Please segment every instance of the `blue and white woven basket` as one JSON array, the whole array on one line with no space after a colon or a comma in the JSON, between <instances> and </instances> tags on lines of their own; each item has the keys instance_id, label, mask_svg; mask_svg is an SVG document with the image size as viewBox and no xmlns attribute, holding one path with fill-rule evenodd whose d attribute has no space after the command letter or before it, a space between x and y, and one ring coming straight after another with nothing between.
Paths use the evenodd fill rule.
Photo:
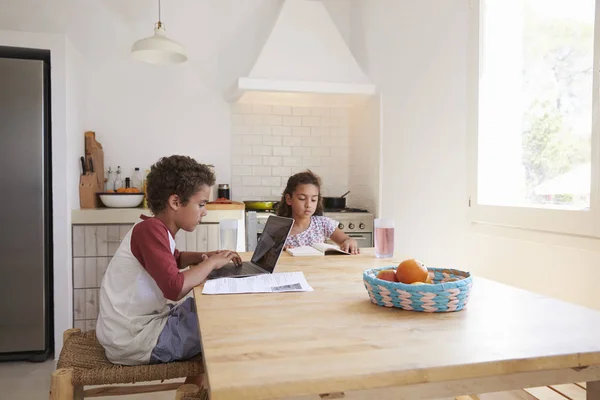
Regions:
<instances>
[{"instance_id":1,"label":"blue and white woven basket","mask_svg":"<svg viewBox=\"0 0 600 400\"><path fill-rule=\"evenodd\" d=\"M428 268L429 273L433 281L432 284L413 285L383 280L376 277L377 273L382 270L396 269L395 265L365 270L363 274L363 281L372 302L378 305L386 307L397 307L405 310L425 312L447 312L460 311L467 305L472 284L472 279L469 272L452 269Z\"/></svg>"}]
</instances>

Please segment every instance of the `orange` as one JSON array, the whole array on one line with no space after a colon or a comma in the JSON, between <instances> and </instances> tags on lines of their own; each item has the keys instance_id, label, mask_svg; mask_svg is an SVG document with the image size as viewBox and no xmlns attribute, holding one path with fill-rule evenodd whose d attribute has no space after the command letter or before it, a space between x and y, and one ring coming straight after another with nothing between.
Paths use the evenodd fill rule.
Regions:
<instances>
[{"instance_id":1,"label":"orange","mask_svg":"<svg viewBox=\"0 0 600 400\"><path fill-rule=\"evenodd\" d=\"M411 284L415 282L425 282L429 277L427 268L419 261L413 259L409 259L404 261L399 264L396 273L396 277L398 281L407 284Z\"/></svg>"},{"instance_id":2,"label":"orange","mask_svg":"<svg viewBox=\"0 0 600 400\"><path fill-rule=\"evenodd\" d=\"M377 277L379 279L380 279L393 282L397 282L396 276L396 272L395 271L390 269L391 270L382 270L378 272Z\"/></svg>"}]
</instances>

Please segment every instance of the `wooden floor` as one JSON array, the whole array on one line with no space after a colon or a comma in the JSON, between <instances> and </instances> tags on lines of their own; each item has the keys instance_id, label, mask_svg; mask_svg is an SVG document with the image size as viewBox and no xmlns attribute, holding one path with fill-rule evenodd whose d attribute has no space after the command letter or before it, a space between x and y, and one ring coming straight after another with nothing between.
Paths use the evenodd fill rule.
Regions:
<instances>
[{"instance_id":1,"label":"wooden floor","mask_svg":"<svg viewBox=\"0 0 600 400\"><path fill-rule=\"evenodd\" d=\"M568 384L545 387L531 388L518 391L493 393L479 395L463 396L457 398L456 400L586 400L586 383L577 383L575 384Z\"/></svg>"}]
</instances>

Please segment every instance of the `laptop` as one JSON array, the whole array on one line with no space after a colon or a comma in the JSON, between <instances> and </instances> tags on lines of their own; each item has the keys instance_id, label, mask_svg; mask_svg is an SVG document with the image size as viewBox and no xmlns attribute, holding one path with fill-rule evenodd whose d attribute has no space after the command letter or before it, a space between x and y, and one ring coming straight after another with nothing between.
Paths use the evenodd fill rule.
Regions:
<instances>
[{"instance_id":1,"label":"laptop","mask_svg":"<svg viewBox=\"0 0 600 400\"><path fill-rule=\"evenodd\" d=\"M265 225L263 231L258 239L257 245L250 262L244 262L239 266L230 264L213 271L208 275L208 279L212 279L226 277L245 277L263 274L269 274L273 273L294 222L293 218L280 217L272 215L269 216Z\"/></svg>"}]
</instances>

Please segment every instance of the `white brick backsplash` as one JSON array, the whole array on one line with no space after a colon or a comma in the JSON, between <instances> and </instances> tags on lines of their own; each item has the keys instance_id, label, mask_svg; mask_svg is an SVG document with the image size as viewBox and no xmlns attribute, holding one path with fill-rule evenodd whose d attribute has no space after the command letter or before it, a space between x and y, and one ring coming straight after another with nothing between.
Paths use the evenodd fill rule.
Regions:
<instances>
[{"instance_id":1,"label":"white brick backsplash","mask_svg":"<svg viewBox=\"0 0 600 400\"><path fill-rule=\"evenodd\" d=\"M290 146L292 147L297 146L301 146L302 144L302 138L300 137L284 137L283 140L283 145L286 146Z\"/></svg>"},{"instance_id":2,"label":"white brick backsplash","mask_svg":"<svg viewBox=\"0 0 600 400\"><path fill-rule=\"evenodd\" d=\"M252 174L255 176L270 176L272 173L272 167L268 166L254 166L256 167L252 167Z\"/></svg>"},{"instance_id":3,"label":"white brick backsplash","mask_svg":"<svg viewBox=\"0 0 600 400\"><path fill-rule=\"evenodd\" d=\"M295 136L310 136L311 132L311 128L309 127L296 127L292 128L292 135Z\"/></svg>"},{"instance_id":4,"label":"white brick backsplash","mask_svg":"<svg viewBox=\"0 0 600 400\"><path fill-rule=\"evenodd\" d=\"M302 126L306 126L310 127L321 126L322 124L321 120L323 119L320 117L303 117L302 120Z\"/></svg>"},{"instance_id":5,"label":"white brick backsplash","mask_svg":"<svg viewBox=\"0 0 600 400\"><path fill-rule=\"evenodd\" d=\"M302 161L303 166L308 167L314 167L321 166L322 164L321 157L304 157L303 156Z\"/></svg>"},{"instance_id":6,"label":"white brick backsplash","mask_svg":"<svg viewBox=\"0 0 600 400\"><path fill-rule=\"evenodd\" d=\"M283 117L283 125L286 126L301 126L302 124L302 117L294 116L285 116L287 117Z\"/></svg>"},{"instance_id":7,"label":"white brick backsplash","mask_svg":"<svg viewBox=\"0 0 600 400\"><path fill-rule=\"evenodd\" d=\"M262 177L262 186L264 186L279 187L281 183L281 178L277 176L278 177Z\"/></svg>"},{"instance_id":8,"label":"white brick backsplash","mask_svg":"<svg viewBox=\"0 0 600 400\"><path fill-rule=\"evenodd\" d=\"M292 154L295 156L310 156L311 154L310 148L306 147L294 147L292 150Z\"/></svg>"},{"instance_id":9,"label":"white brick backsplash","mask_svg":"<svg viewBox=\"0 0 600 400\"><path fill-rule=\"evenodd\" d=\"M339 148L331 148L331 156L347 156L348 154L348 149L346 148L341 147Z\"/></svg>"},{"instance_id":10,"label":"white brick backsplash","mask_svg":"<svg viewBox=\"0 0 600 400\"><path fill-rule=\"evenodd\" d=\"M238 187L242 185L242 178L243 177L239 176L232 175L231 182L232 186L237 187Z\"/></svg>"},{"instance_id":11,"label":"white brick backsplash","mask_svg":"<svg viewBox=\"0 0 600 400\"><path fill-rule=\"evenodd\" d=\"M349 108L335 107L330 109L330 115L340 117L347 118L349 114Z\"/></svg>"},{"instance_id":12,"label":"white brick backsplash","mask_svg":"<svg viewBox=\"0 0 600 400\"><path fill-rule=\"evenodd\" d=\"M329 108L319 107L317 108L312 108L311 111L311 115L314 116L329 116L330 114L330 110Z\"/></svg>"},{"instance_id":13,"label":"white brick backsplash","mask_svg":"<svg viewBox=\"0 0 600 400\"><path fill-rule=\"evenodd\" d=\"M262 181L262 179L261 177L251 176L245 176L242 178L242 182L244 186L260 186Z\"/></svg>"},{"instance_id":14,"label":"white brick backsplash","mask_svg":"<svg viewBox=\"0 0 600 400\"><path fill-rule=\"evenodd\" d=\"M244 165L245 166L233 166L232 169L232 173L233 175L242 176L251 176L252 174L252 167Z\"/></svg>"},{"instance_id":15,"label":"white brick backsplash","mask_svg":"<svg viewBox=\"0 0 600 400\"><path fill-rule=\"evenodd\" d=\"M288 106L273 106L272 109L272 114L277 115L291 115L292 113L292 108Z\"/></svg>"},{"instance_id":16,"label":"white brick backsplash","mask_svg":"<svg viewBox=\"0 0 600 400\"><path fill-rule=\"evenodd\" d=\"M263 136L261 135L245 135L243 138L243 143L247 145L258 145L263 143L262 140Z\"/></svg>"},{"instance_id":17,"label":"white brick backsplash","mask_svg":"<svg viewBox=\"0 0 600 400\"><path fill-rule=\"evenodd\" d=\"M285 190L285 187L273 187L271 192L271 196L279 198L281 198L282 195L284 190Z\"/></svg>"},{"instance_id":18,"label":"white brick backsplash","mask_svg":"<svg viewBox=\"0 0 600 400\"><path fill-rule=\"evenodd\" d=\"M278 136L266 136L264 137L263 138L263 143L264 145L275 146L281 146L282 142L282 137Z\"/></svg>"},{"instance_id":19,"label":"white brick backsplash","mask_svg":"<svg viewBox=\"0 0 600 400\"><path fill-rule=\"evenodd\" d=\"M302 158L300 157L285 157L283 160L283 165L289 167L297 167L302 165Z\"/></svg>"},{"instance_id":20,"label":"white brick backsplash","mask_svg":"<svg viewBox=\"0 0 600 400\"><path fill-rule=\"evenodd\" d=\"M302 140L302 146L310 147L315 146L320 146L321 144L321 138L315 137L303 137Z\"/></svg>"},{"instance_id":21,"label":"white brick backsplash","mask_svg":"<svg viewBox=\"0 0 600 400\"><path fill-rule=\"evenodd\" d=\"M232 105L232 114L248 114L252 112L252 105L250 104L242 104L238 103Z\"/></svg>"},{"instance_id":22,"label":"white brick backsplash","mask_svg":"<svg viewBox=\"0 0 600 400\"><path fill-rule=\"evenodd\" d=\"M281 126L283 121L283 117L281 116L273 115L269 115L264 117L264 121L265 125L274 126Z\"/></svg>"},{"instance_id":23,"label":"white brick backsplash","mask_svg":"<svg viewBox=\"0 0 600 400\"><path fill-rule=\"evenodd\" d=\"M326 138L321 138L321 142L322 146L327 147L346 147L348 146L348 142L346 138L338 137L324 137Z\"/></svg>"},{"instance_id":24,"label":"white brick backsplash","mask_svg":"<svg viewBox=\"0 0 600 400\"><path fill-rule=\"evenodd\" d=\"M331 157L322 157L322 165L326 167L330 167L335 166L335 162L333 161L337 158Z\"/></svg>"},{"instance_id":25,"label":"white brick backsplash","mask_svg":"<svg viewBox=\"0 0 600 400\"><path fill-rule=\"evenodd\" d=\"M293 107L293 115L300 116L310 116L311 114L311 109L308 107Z\"/></svg>"},{"instance_id":26,"label":"white brick backsplash","mask_svg":"<svg viewBox=\"0 0 600 400\"><path fill-rule=\"evenodd\" d=\"M270 146L258 145L256 145L252 147L252 155L263 156L269 156L273 154L273 148Z\"/></svg>"},{"instance_id":27,"label":"white brick backsplash","mask_svg":"<svg viewBox=\"0 0 600 400\"><path fill-rule=\"evenodd\" d=\"M239 125L243 125L244 120L243 119L243 115L237 114L232 114L231 121L233 126Z\"/></svg>"},{"instance_id":28,"label":"white brick backsplash","mask_svg":"<svg viewBox=\"0 0 600 400\"><path fill-rule=\"evenodd\" d=\"M335 137L348 137L349 135L349 131L347 127L331 127L329 128L330 136Z\"/></svg>"},{"instance_id":29,"label":"white brick backsplash","mask_svg":"<svg viewBox=\"0 0 600 400\"><path fill-rule=\"evenodd\" d=\"M251 190L252 196L263 197L267 197L271 196L271 188L269 187L252 187Z\"/></svg>"},{"instance_id":30,"label":"white brick backsplash","mask_svg":"<svg viewBox=\"0 0 600 400\"><path fill-rule=\"evenodd\" d=\"M251 188L243 186L240 186L231 191L233 195L236 199L243 199L250 198L252 197L252 193Z\"/></svg>"},{"instance_id":31,"label":"white brick backsplash","mask_svg":"<svg viewBox=\"0 0 600 400\"><path fill-rule=\"evenodd\" d=\"M232 161L234 161L234 163L237 159L239 162L232 165L243 165L241 162L241 156L248 155L252 155L252 148L248 146L242 145L234 145L232 149Z\"/></svg>"},{"instance_id":32,"label":"white brick backsplash","mask_svg":"<svg viewBox=\"0 0 600 400\"><path fill-rule=\"evenodd\" d=\"M282 157L264 157L263 160L263 164L266 165L274 166L278 166L282 165Z\"/></svg>"},{"instance_id":33,"label":"white brick backsplash","mask_svg":"<svg viewBox=\"0 0 600 400\"><path fill-rule=\"evenodd\" d=\"M242 145L243 143L243 136L239 135L233 135L231 141L232 145Z\"/></svg>"},{"instance_id":34,"label":"white brick backsplash","mask_svg":"<svg viewBox=\"0 0 600 400\"><path fill-rule=\"evenodd\" d=\"M235 135L239 135L250 134L252 131L252 126L246 125L235 125L233 126L232 127L232 133Z\"/></svg>"},{"instance_id":35,"label":"white brick backsplash","mask_svg":"<svg viewBox=\"0 0 600 400\"><path fill-rule=\"evenodd\" d=\"M344 126L342 124L342 122L343 118L334 116L324 116L326 117L322 117L322 125L328 127Z\"/></svg>"},{"instance_id":36,"label":"white brick backsplash","mask_svg":"<svg viewBox=\"0 0 600 400\"><path fill-rule=\"evenodd\" d=\"M282 126L275 126L273 127L272 128L272 134L278 136L289 136L292 134L292 130L290 127Z\"/></svg>"},{"instance_id":37,"label":"white brick backsplash","mask_svg":"<svg viewBox=\"0 0 600 400\"><path fill-rule=\"evenodd\" d=\"M252 134L269 135L272 133L272 128L271 126L261 125L255 125L251 127Z\"/></svg>"},{"instance_id":38,"label":"white brick backsplash","mask_svg":"<svg viewBox=\"0 0 600 400\"><path fill-rule=\"evenodd\" d=\"M276 146L272 148L272 154L275 156L290 156L292 153L292 149L289 147L282 147Z\"/></svg>"},{"instance_id":39,"label":"white brick backsplash","mask_svg":"<svg viewBox=\"0 0 600 400\"><path fill-rule=\"evenodd\" d=\"M272 176L286 177L285 178L287 183L287 178L292 175L290 167L273 167L271 172ZM284 183L286 182L281 182Z\"/></svg>"},{"instance_id":40,"label":"white brick backsplash","mask_svg":"<svg viewBox=\"0 0 600 400\"><path fill-rule=\"evenodd\" d=\"M252 110L254 114L271 114L272 110L272 107L268 105L260 105L257 104L253 105L253 110Z\"/></svg>"},{"instance_id":41,"label":"white brick backsplash","mask_svg":"<svg viewBox=\"0 0 600 400\"><path fill-rule=\"evenodd\" d=\"M259 156L245 156L244 155L243 160L244 165L251 166L255 166L262 165L263 163L263 157Z\"/></svg>"},{"instance_id":42,"label":"white brick backsplash","mask_svg":"<svg viewBox=\"0 0 600 400\"><path fill-rule=\"evenodd\" d=\"M260 115L246 114L244 114L244 124L247 125L253 125L251 126L258 125L263 125L264 123L264 116Z\"/></svg>"},{"instance_id":43,"label":"white brick backsplash","mask_svg":"<svg viewBox=\"0 0 600 400\"><path fill-rule=\"evenodd\" d=\"M275 104L238 104L232 106L231 120L232 144L232 170L231 182L235 189L233 193L235 200L260 199L279 199L289 177L298 172L310 169L322 177L324 185L323 192L338 196L349 186L349 177L363 181L371 176L361 175L365 166L365 162L357 164L356 168L349 168L348 162L351 148L353 157L357 156L355 147L349 147L351 130L348 126L350 112L348 108L336 107L325 107L287 106ZM367 142L368 138L362 138L358 131L353 146L361 148L361 141Z\"/></svg>"},{"instance_id":44,"label":"white brick backsplash","mask_svg":"<svg viewBox=\"0 0 600 400\"><path fill-rule=\"evenodd\" d=\"M311 130L311 136L319 136L321 137L330 135L329 128L327 127L312 127Z\"/></svg>"},{"instance_id":45,"label":"white brick backsplash","mask_svg":"<svg viewBox=\"0 0 600 400\"><path fill-rule=\"evenodd\" d=\"M326 147L314 147L310 149L311 151L311 155L314 156L329 156L330 154L330 148Z\"/></svg>"}]
</instances>

